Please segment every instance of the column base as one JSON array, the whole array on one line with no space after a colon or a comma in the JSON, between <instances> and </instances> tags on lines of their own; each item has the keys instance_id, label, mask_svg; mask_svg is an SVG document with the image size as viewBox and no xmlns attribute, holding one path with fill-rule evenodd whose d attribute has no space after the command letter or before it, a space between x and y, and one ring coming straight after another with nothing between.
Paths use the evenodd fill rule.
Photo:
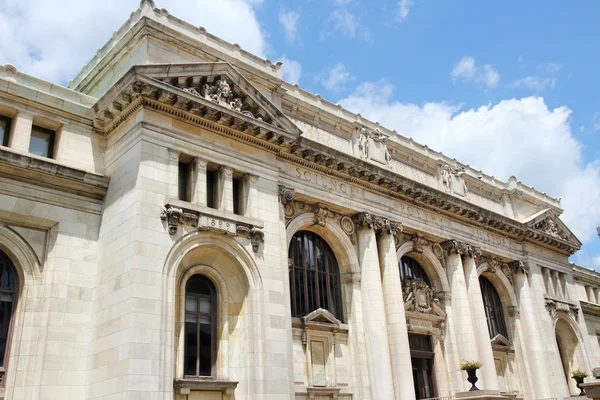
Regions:
<instances>
[{"instance_id":1,"label":"column base","mask_svg":"<svg viewBox=\"0 0 600 400\"><path fill-rule=\"evenodd\" d=\"M477 391L459 392L455 394L456 400L462 399L467 400L504 400L507 398L498 391L492 390L479 390Z\"/></svg>"}]
</instances>

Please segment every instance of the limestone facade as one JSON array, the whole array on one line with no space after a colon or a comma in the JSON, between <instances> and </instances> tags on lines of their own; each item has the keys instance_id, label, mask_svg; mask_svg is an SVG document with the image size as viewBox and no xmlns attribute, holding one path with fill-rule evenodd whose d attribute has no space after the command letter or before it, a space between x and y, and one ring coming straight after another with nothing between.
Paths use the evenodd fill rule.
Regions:
<instances>
[{"instance_id":1,"label":"limestone facade","mask_svg":"<svg viewBox=\"0 0 600 400\"><path fill-rule=\"evenodd\" d=\"M567 261L582 245L560 219L560 202L512 178L505 183L281 80L281 65L255 56L173 16L146 0L66 88L30 76L9 65L0 66L0 116L6 121L0 159L0 268L14 272L14 289L0 286L2 305L0 345L5 352L0 378L4 399L280 400L324 399L404 400L459 397L471 387L459 365L464 360L482 361L477 385L493 398L561 399L579 392L570 376L576 367L590 372L600 364L600 274Z\"/></svg>"}]
</instances>

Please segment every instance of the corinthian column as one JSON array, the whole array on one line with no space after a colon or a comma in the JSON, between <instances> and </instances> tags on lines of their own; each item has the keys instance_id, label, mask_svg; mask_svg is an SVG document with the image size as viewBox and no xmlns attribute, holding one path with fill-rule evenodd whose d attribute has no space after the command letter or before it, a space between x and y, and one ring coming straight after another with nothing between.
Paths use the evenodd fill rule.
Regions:
<instances>
[{"instance_id":1,"label":"corinthian column","mask_svg":"<svg viewBox=\"0 0 600 400\"><path fill-rule=\"evenodd\" d=\"M480 249L471 246L467 246L464 258L464 265L468 291L468 296L472 314L474 327L478 344L478 349L480 360L483 365L481 369L481 389L490 390L499 390L499 387L490 339L482 296L479 281L479 276L477 272L477 267L474 258L480 255Z\"/></svg>"},{"instance_id":2,"label":"corinthian column","mask_svg":"<svg viewBox=\"0 0 600 400\"><path fill-rule=\"evenodd\" d=\"M358 236L358 249L361 272L361 288L363 312L365 327L365 334L371 398L379 400L394 400L394 385L392 375L384 300L375 229L375 217L367 213L362 213L355 216L355 221L359 227Z\"/></svg>"},{"instance_id":3,"label":"corinthian column","mask_svg":"<svg viewBox=\"0 0 600 400\"><path fill-rule=\"evenodd\" d=\"M383 229L378 238L379 258L382 271L383 291L390 349L390 354L394 385L395 398L403 400L415 400L415 393L413 385L407 383L413 382L412 367L405 312L395 244L395 234L400 232L403 227L399 224L388 224L393 229Z\"/></svg>"},{"instance_id":4,"label":"corinthian column","mask_svg":"<svg viewBox=\"0 0 600 400\"><path fill-rule=\"evenodd\" d=\"M465 247L463 244L453 240L449 240L441 244L447 254L446 263L448 278L451 288L452 318L452 323L454 330L455 341L457 345L458 361L463 360L478 360L477 343L474 330L465 277L461 256L465 252ZM455 376L456 381L454 386L457 392L469 390L470 386L464 377L461 379L459 374ZM458 369L459 365L454 366Z\"/></svg>"}]
</instances>

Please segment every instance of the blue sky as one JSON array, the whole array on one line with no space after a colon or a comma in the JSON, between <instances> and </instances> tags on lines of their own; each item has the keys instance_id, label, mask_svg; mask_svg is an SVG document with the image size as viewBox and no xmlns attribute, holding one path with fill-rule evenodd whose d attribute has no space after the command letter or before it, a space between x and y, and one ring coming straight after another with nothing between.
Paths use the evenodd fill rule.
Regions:
<instances>
[{"instance_id":1,"label":"blue sky","mask_svg":"<svg viewBox=\"0 0 600 400\"><path fill-rule=\"evenodd\" d=\"M600 101L595 91L600 87L600 55L598 51L600 2L589 0L573 2L556 1L524 1L328 0L280 1L268 0L156 0L156 5L185 20L261 56L284 61L284 78L325 97L422 143L504 180L513 175L524 182L563 200L563 219L584 243L583 250L571 259L584 265L600 269L600 240L594 232L600 221ZM39 0L0 0L0 34L4 39L0 45L0 63L11 63L21 70L64 85L140 4L137 0L62 0L60 5L70 13L56 13L56 3Z\"/></svg>"}]
</instances>

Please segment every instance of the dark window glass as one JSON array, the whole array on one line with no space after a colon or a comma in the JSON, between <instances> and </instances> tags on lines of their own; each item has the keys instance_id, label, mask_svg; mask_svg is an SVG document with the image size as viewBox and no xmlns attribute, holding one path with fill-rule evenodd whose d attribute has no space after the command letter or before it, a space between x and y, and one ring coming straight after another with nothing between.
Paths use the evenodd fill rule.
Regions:
<instances>
[{"instance_id":1,"label":"dark window glass","mask_svg":"<svg viewBox=\"0 0 600 400\"><path fill-rule=\"evenodd\" d=\"M323 239L314 233L306 231L300 231L294 235L291 241L289 250L290 268L290 278L292 317L302 317L319 308L326 309L342 321L343 319L339 270L335 257L331 249Z\"/></svg>"},{"instance_id":2,"label":"dark window glass","mask_svg":"<svg viewBox=\"0 0 600 400\"><path fill-rule=\"evenodd\" d=\"M218 180L218 174L216 170L207 170L207 206L211 208L216 208L215 202L216 191L216 187Z\"/></svg>"},{"instance_id":3,"label":"dark window glass","mask_svg":"<svg viewBox=\"0 0 600 400\"><path fill-rule=\"evenodd\" d=\"M242 214L241 206L242 186L242 178L238 177L233 177L232 183L233 189L233 205L234 213L238 215Z\"/></svg>"},{"instance_id":4,"label":"dark window glass","mask_svg":"<svg viewBox=\"0 0 600 400\"><path fill-rule=\"evenodd\" d=\"M195 275L186 283L185 308L184 370L184 375L209 377L213 376L216 353L216 293L213 283L203 275Z\"/></svg>"},{"instance_id":5,"label":"dark window glass","mask_svg":"<svg viewBox=\"0 0 600 400\"><path fill-rule=\"evenodd\" d=\"M6 117L0 117L0 145L4 146L8 146L11 123L11 119Z\"/></svg>"},{"instance_id":6,"label":"dark window glass","mask_svg":"<svg viewBox=\"0 0 600 400\"><path fill-rule=\"evenodd\" d=\"M179 200L186 201L190 201L189 178L190 180L190 163L185 163L180 161L178 167L178 196Z\"/></svg>"},{"instance_id":7,"label":"dark window glass","mask_svg":"<svg viewBox=\"0 0 600 400\"><path fill-rule=\"evenodd\" d=\"M2 368L6 368L8 357L8 349L10 341L11 322L15 307L17 296L17 277L12 262L4 252L0 251L0 363Z\"/></svg>"},{"instance_id":8,"label":"dark window glass","mask_svg":"<svg viewBox=\"0 0 600 400\"><path fill-rule=\"evenodd\" d=\"M479 279L487 321L490 338L494 338L496 335L500 334L509 339L506 326L502 304L499 296L493 284L485 277L481 276Z\"/></svg>"},{"instance_id":9,"label":"dark window glass","mask_svg":"<svg viewBox=\"0 0 600 400\"><path fill-rule=\"evenodd\" d=\"M418 279L422 280L430 286L431 284L429 279L425 271L417 261L412 258L407 256L403 256L400 261L399 265L401 281Z\"/></svg>"},{"instance_id":10,"label":"dark window glass","mask_svg":"<svg viewBox=\"0 0 600 400\"><path fill-rule=\"evenodd\" d=\"M55 133L54 131L36 126L32 127L29 149L30 153L44 157L51 158L53 157L54 138Z\"/></svg>"}]
</instances>

